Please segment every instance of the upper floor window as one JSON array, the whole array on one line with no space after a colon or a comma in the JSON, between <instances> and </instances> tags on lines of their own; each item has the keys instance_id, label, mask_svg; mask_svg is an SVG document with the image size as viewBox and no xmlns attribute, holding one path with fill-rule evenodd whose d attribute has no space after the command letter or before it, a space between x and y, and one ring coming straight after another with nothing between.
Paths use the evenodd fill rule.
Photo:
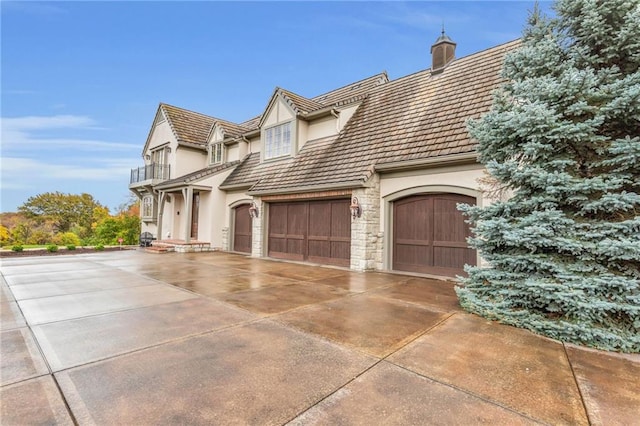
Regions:
<instances>
[{"instance_id":1,"label":"upper floor window","mask_svg":"<svg viewBox=\"0 0 640 426\"><path fill-rule=\"evenodd\" d=\"M217 143L209 146L210 156L210 161L209 159L210 164L222 163L223 161L223 144L221 143Z\"/></svg>"},{"instance_id":2,"label":"upper floor window","mask_svg":"<svg viewBox=\"0 0 640 426\"><path fill-rule=\"evenodd\" d=\"M152 196L148 195L142 198L142 204L141 208L142 212L142 217L146 219L154 218L155 216L154 200Z\"/></svg>"},{"instance_id":3,"label":"upper floor window","mask_svg":"<svg viewBox=\"0 0 640 426\"><path fill-rule=\"evenodd\" d=\"M168 147L165 147L151 151L151 162L157 164L164 165L169 163L168 159L169 153L169 149Z\"/></svg>"},{"instance_id":4,"label":"upper floor window","mask_svg":"<svg viewBox=\"0 0 640 426\"><path fill-rule=\"evenodd\" d=\"M286 123L265 129L264 158L267 159L283 156L291 153L291 122Z\"/></svg>"}]
</instances>

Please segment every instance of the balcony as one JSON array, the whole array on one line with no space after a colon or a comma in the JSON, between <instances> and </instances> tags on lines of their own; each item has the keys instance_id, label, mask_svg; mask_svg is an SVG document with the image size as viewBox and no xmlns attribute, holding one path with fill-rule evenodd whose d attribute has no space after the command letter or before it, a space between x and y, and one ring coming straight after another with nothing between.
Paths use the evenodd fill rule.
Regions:
<instances>
[{"instance_id":1,"label":"balcony","mask_svg":"<svg viewBox=\"0 0 640 426\"><path fill-rule=\"evenodd\" d=\"M164 164L153 163L137 168L131 170L130 182L130 186L137 186L142 183L154 185L155 184L170 179L170 166Z\"/></svg>"}]
</instances>

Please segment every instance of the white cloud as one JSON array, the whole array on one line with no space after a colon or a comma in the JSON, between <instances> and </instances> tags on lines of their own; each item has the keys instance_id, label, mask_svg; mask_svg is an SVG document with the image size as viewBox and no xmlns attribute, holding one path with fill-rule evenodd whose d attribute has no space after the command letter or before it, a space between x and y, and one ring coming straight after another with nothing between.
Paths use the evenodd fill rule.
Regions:
<instances>
[{"instance_id":1,"label":"white cloud","mask_svg":"<svg viewBox=\"0 0 640 426\"><path fill-rule=\"evenodd\" d=\"M85 128L95 124L94 120L86 116L64 115L57 115L53 116L36 116L14 117L10 118L4 117L0 119L0 124L4 130L7 129L10 131L22 131L40 129L69 128Z\"/></svg>"},{"instance_id":2,"label":"white cloud","mask_svg":"<svg viewBox=\"0 0 640 426\"><path fill-rule=\"evenodd\" d=\"M2 157L2 188L6 189L8 185L14 186L27 184L31 182L38 182L60 180L75 180L79 179L93 181L109 181L120 180L124 177L128 177L131 169L132 160L116 158L97 158L90 162L84 162L80 164L69 162L64 164L60 163L53 164L45 161L20 157Z\"/></svg>"},{"instance_id":3,"label":"white cloud","mask_svg":"<svg viewBox=\"0 0 640 426\"><path fill-rule=\"evenodd\" d=\"M76 150L91 151L127 151L138 150L139 146L132 144L72 137L41 137L35 133L46 131L50 133L61 130L67 130L71 132L81 130L103 130L96 126L97 122L90 117L71 115L55 115L48 116L2 117L0 122L3 150L13 150L17 149L21 151L66 148L72 148Z\"/></svg>"}]
</instances>

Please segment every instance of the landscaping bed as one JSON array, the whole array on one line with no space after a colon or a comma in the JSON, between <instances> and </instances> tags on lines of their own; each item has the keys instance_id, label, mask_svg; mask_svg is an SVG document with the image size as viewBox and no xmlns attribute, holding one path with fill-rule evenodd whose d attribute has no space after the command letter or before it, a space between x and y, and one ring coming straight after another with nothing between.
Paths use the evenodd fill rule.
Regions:
<instances>
[{"instance_id":1,"label":"landscaping bed","mask_svg":"<svg viewBox=\"0 0 640 426\"><path fill-rule=\"evenodd\" d=\"M60 246L56 252L49 252L46 248L30 249L26 249L17 252L9 249L4 249L0 250L0 257L15 257L38 256L45 256L68 255L94 253L98 253L108 251L132 250L137 248L137 246L108 246L101 250L97 250L93 247L78 247L74 250L68 250L66 247Z\"/></svg>"}]
</instances>

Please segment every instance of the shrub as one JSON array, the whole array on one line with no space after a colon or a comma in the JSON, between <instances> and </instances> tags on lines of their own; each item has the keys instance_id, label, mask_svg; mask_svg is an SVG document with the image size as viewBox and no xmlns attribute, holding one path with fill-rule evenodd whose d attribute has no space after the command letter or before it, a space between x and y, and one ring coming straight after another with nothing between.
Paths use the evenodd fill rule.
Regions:
<instances>
[{"instance_id":1,"label":"shrub","mask_svg":"<svg viewBox=\"0 0 640 426\"><path fill-rule=\"evenodd\" d=\"M104 251L104 246L103 244L99 244L94 247L96 251Z\"/></svg>"},{"instance_id":2,"label":"shrub","mask_svg":"<svg viewBox=\"0 0 640 426\"><path fill-rule=\"evenodd\" d=\"M46 246L46 250L51 253L57 252L58 250L58 246L54 244L50 244Z\"/></svg>"},{"instance_id":3,"label":"shrub","mask_svg":"<svg viewBox=\"0 0 640 426\"><path fill-rule=\"evenodd\" d=\"M70 244L66 246L67 250L72 251L72 250L76 250L76 246L72 244Z\"/></svg>"},{"instance_id":4,"label":"shrub","mask_svg":"<svg viewBox=\"0 0 640 426\"><path fill-rule=\"evenodd\" d=\"M70 245L78 246L81 242L79 236L72 232L66 232L60 233L55 235L53 241L55 244L67 246Z\"/></svg>"},{"instance_id":5,"label":"shrub","mask_svg":"<svg viewBox=\"0 0 640 426\"><path fill-rule=\"evenodd\" d=\"M22 252L23 250L23 246L19 244L17 244L12 246L11 250L15 252Z\"/></svg>"}]
</instances>

